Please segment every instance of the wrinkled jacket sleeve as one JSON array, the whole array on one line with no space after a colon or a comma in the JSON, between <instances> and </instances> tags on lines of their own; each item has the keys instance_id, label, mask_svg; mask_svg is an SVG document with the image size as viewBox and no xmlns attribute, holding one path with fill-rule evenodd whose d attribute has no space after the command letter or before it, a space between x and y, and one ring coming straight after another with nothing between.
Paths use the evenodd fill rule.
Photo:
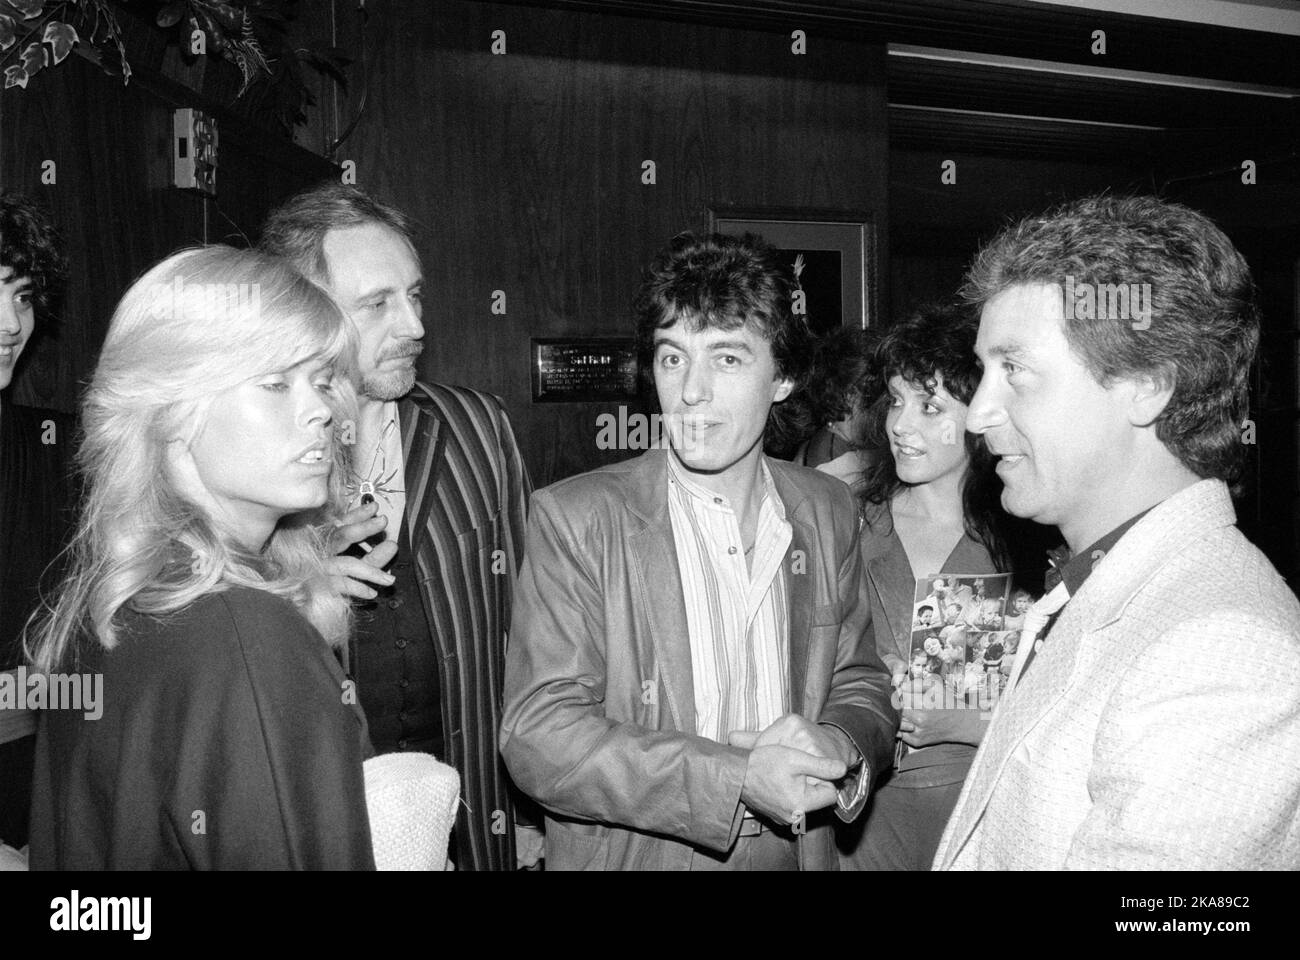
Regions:
<instances>
[{"instance_id":1,"label":"wrinkled jacket sleeve","mask_svg":"<svg viewBox=\"0 0 1300 960\"><path fill-rule=\"evenodd\" d=\"M876 652L869 594L869 583L855 534L836 529L836 543L846 546L846 554L840 561L837 583L841 609L841 622L836 664L829 695L818 722L838 727L851 738L863 759L863 764L843 785L836 811L842 820L851 821L862 811L878 773L890 768L899 716L893 704L890 674ZM853 518L852 505L835 511L837 526L842 528L846 517ZM849 518L849 526L856 531L856 523Z\"/></svg>"},{"instance_id":2,"label":"wrinkled jacket sleeve","mask_svg":"<svg viewBox=\"0 0 1300 960\"><path fill-rule=\"evenodd\" d=\"M525 556L517 590L505 676L505 700L501 740L502 752L514 781L543 806L560 815L664 834L717 850L728 850L736 838L743 812L740 796L747 765L747 751L681 732L654 729L605 716L606 642L599 557L586 555L570 521L551 493L543 489L532 497L527 528Z\"/></svg>"}]
</instances>

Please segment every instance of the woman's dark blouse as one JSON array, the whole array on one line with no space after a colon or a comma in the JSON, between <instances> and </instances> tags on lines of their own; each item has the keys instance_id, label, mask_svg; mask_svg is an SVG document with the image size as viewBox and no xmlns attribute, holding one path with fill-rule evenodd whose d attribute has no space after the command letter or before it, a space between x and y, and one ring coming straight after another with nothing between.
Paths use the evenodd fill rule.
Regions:
<instances>
[{"instance_id":1,"label":"woman's dark blouse","mask_svg":"<svg viewBox=\"0 0 1300 960\"><path fill-rule=\"evenodd\" d=\"M257 589L236 588L204 597L164 620L126 613L119 644L109 652L95 644L83 656L78 673L103 673L102 718L86 719L81 711L45 711L38 727L30 857L34 869L374 869L361 763L371 753L364 717L340 667L319 634L287 600Z\"/></svg>"},{"instance_id":2,"label":"woman's dark blouse","mask_svg":"<svg viewBox=\"0 0 1300 960\"><path fill-rule=\"evenodd\" d=\"M866 510L860 537L861 554L871 588L872 616L877 653L887 665L900 660L905 667L910 659L911 633L915 582L908 557L894 527L888 506L873 505ZM909 777L894 779L909 786L935 786L963 781L978 748L965 743L938 743L908 750L899 767L899 773L907 772ZM995 574L996 565L986 549L968 535L963 535L936 574Z\"/></svg>"}]
</instances>

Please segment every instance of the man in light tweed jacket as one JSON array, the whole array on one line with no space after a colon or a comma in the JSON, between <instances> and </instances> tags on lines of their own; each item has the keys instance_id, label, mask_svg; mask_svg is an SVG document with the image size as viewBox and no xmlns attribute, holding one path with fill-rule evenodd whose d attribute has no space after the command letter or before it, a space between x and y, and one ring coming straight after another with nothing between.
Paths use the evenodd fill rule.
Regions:
<instances>
[{"instance_id":1,"label":"man in light tweed jacket","mask_svg":"<svg viewBox=\"0 0 1300 960\"><path fill-rule=\"evenodd\" d=\"M936 855L935 869L1247 869L1300 867L1300 604L1270 563L1237 529L1228 486L1240 476L1249 376L1260 333L1247 264L1221 231L1197 212L1151 198L1097 197L1010 226L979 253L963 294L983 307L976 349L985 369L967 421L999 458L1003 505L1014 514L1059 527L1069 549L1055 566L1063 582L1053 597L1068 600L1037 646L1025 643L1010 691L998 706Z\"/></svg>"}]
</instances>

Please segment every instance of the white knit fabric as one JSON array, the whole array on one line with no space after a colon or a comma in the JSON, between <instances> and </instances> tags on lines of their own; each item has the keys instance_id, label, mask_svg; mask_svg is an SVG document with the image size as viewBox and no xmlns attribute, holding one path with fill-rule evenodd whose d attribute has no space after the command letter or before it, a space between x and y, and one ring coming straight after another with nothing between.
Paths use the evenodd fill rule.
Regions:
<instances>
[{"instance_id":1,"label":"white knit fabric","mask_svg":"<svg viewBox=\"0 0 1300 960\"><path fill-rule=\"evenodd\" d=\"M1036 601L1025 615L1019 642L1017 655L1004 697L1012 691L1025 667L1031 652L1041 641L1039 636L1051 617L1061 610L1069 598L1068 590L1063 580L1051 591Z\"/></svg>"},{"instance_id":2,"label":"white knit fabric","mask_svg":"<svg viewBox=\"0 0 1300 960\"><path fill-rule=\"evenodd\" d=\"M1063 610L1044 645L1009 697L998 703L935 856L936 869L1236 870L1297 868L1300 854L1300 603L1265 557L1236 529L1229 491L1221 480L1201 480L1151 509L1107 554Z\"/></svg>"},{"instance_id":3,"label":"white knit fabric","mask_svg":"<svg viewBox=\"0 0 1300 960\"><path fill-rule=\"evenodd\" d=\"M9 871L28 871L27 848L17 850L0 842L0 872Z\"/></svg>"},{"instance_id":4,"label":"white knit fabric","mask_svg":"<svg viewBox=\"0 0 1300 960\"><path fill-rule=\"evenodd\" d=\"M426 753L395 753L376 757L363 763L365 785L375 861L378 870L397 871L446 870L448 841L459 799L459 779L457 771ZM18 850L0 843L0 872L28 870L27 849Z\"/></svg>"},{"instance_id":5,"label":"white knit fabric","mask_svg":"<svg viewBox=\"0 0 1300 960\"><path fill-rule=\"evenodd\" d=\"M365 786L376 868L382 871L440 871L446 869L448 838L455 820L460 788L459 776L453 768L424 753L391 753L368 759L364 764Z\"/></svg>"}]
</instances>

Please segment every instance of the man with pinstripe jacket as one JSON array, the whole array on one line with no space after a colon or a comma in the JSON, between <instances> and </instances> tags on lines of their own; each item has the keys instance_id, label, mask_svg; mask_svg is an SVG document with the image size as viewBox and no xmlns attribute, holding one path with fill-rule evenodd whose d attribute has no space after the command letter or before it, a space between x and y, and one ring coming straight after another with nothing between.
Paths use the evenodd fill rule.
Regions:
<instances>
[{"instance_id":1,"label":"man with pinstripe jacket","mask_svg":"<svg viewBox=\"0 0 1300 960\"><path fill-rule=\"evenodd\" d=\"M272 213L263 232L262 247L287 258L328 291L357 327L360 413L348 490L350 510L337 534L336 587L357 599L357 629L348 659L377 753L415 751L431 753L459 771L463 800L449 853L459 869L506 869L536 861L541 839L525 827L517 862L509 781L495 747L500 721L504 644L522 539L528 479L505 411L498 397L468 388L416 382L416 361L422 351L422 270L404 214L355 188L327 183L295 196Z\"/></svg>"}]
</instances>

